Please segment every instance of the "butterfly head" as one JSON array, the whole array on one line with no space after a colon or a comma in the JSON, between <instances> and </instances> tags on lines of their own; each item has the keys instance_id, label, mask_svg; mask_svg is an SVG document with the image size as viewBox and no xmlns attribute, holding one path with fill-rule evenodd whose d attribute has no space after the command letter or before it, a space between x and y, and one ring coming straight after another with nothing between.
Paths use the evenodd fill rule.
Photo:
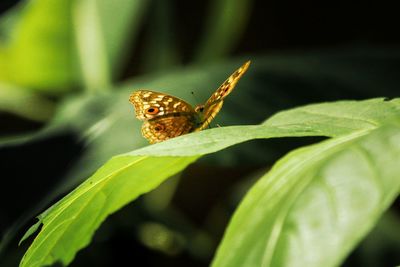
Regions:
<instances>
[{"instance_id":1,"label":"butterfly head","mask_svg":"<svg viewBox=\"0 0 400 267\"><path fill-rule=\"evenodd\" d=\"M197 105L195 108L195 112L200 113L202 113L204 110L205 106L203 105Z\"/></svg>"}]
</instances>

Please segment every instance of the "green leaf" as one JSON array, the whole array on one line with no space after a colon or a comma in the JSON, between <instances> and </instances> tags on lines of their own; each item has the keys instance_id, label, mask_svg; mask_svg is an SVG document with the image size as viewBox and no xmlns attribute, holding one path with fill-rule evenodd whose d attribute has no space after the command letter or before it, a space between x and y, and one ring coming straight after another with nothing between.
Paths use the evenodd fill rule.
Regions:
<instances>
[{"instance_id":1,"label":"green leaf","mask_svg":"<svg viewBox=\"0 0 400 267\"><path fill-rule=\"evenodd\" d=\"M108 162L80 186L60 201L41 217L43 227L23 258L20 266L39 266L60 261L65 264L71 262L76 252L88 244L95 230L106 217L142 194L153 189L166 179L181 170L199 157L251 139L287 136L302 136L321 135L334 137L319 144L294 151L276 164L272 171L251 190L233 219L218 253L214 262L214 266L242 266L243 261L250 263L275 263L279 266L284 263L291 263L309 248L311 257L322 253L326 245L331 249L329 257L316 259L316 263L323 265L310 265L307 258L301 259L311 266L332 266L340 261L368 231L399 192L400 182L397 178L400 173L397 163L400 158L400 99L384 102L381 98L364 101L346 101L306 106L280 113L258 126L238 126L218 128L186 135L115 157ZM318 238L332 235L332 225L338 237L329 244L329 238ZM294 241L306 238L304 247ZM345 127L331 127L339 124L343 118ZM291 121L285 122L288 117L292 116ZM360 227L360 221L365 225ZM320 219L319 214L325 215Z\"/></svg>"},{"instance_id":2,"label":"green leaf","mask_svg":"<svg viewBox=\"0 0 400 267\"><path fill-rule=\"evenodd\" d=\"M76 163L72 164L68 172L55 190L49 192L37 206L28 210L23 217L26 222L43 210L60 195L70 191L100 167L111 157L145 145L146 141L140 134L141 122L134 118L132 105L128 102L129 94L139 88L147 88L172 94L195 104L207 99L212 91L234 70L244 62L245 58L207 66L190 67L143 77L129 81L105 94L100 95L82 94L66 99L59 105L56 114L45 129L37 133L0 139L0 150L5 147L22 147L41 140L55 137L66 132L74 132L85 147ZM375 96L376 88L380 88L380 95L393 95L398 89L398 73L387 67L386 62L397 62L400 56L397 50L387 48L383 50L375 48L363 49L359 47L330 50L317 53L299 53L287 55L252 56L252 65L237 87L225 102L223 108L214 121L222 125L258 124L275 111L321 99L334 99L351 95L358 91L357 97ZM271 142L250 142L210 155L202 159L211 165L262 164L272 164L281 154L282 149ZM339 124L334 126L326 123L324 127L331 128L332 136L345 125ZM299 120L297 127L306 135L308 130L304 122ZM309 135L324 135L318 128L315 133L309 131ZM288 122L294 118L291 114L282 120ZM16 233L20 224L14 224L12 233ZM349 131L356 126L347 120ZM23 160L32 160L28 157L21 154ZM292 146L298 141L290 140ZM195 99L190 93L195 92ZM20 238L13 235L14 240Z\"/></svg>"},{"instance_id":3,"label":"green leaf","mask_svg":"<svg viewBox=\"0 0 400 267\"><path fill-rule=\"evenodd\" d=\"M136 42L138 34L149 5L150 0L121 0L117 1L97 0L98 13L100 25L102 30L102 39L97 41L103 41L112 74L114 78L118 75L121 75L122 68L126 62L127 54L131 54L132 47Z\"/></svg>"},{"instance_id":4,"label":"green leaf","mask_svg":"<svg viewBox=\"0 0 400 267\"><path fill-rule=\"evenodd\" d=\"M23 87L32 88L48 93L57 94L64 92L70 89L80 83L78 60L74 48L74 41L72 29L71 11L71 7L74 1L66 0L55 1L49 0L38 0L36 1L28 1L22 2L23 6L18 6L18 15L14 15L12 25L13 29L9 35L8 40L4 41L0 44L0 80Z\"/></svg>"},{"instance_id":5,"label":"green leaf","mask_svg":"<svg viewBox=\"0 0 400 267\"><path fill-rule=\"evenodd\" d=\"M198 52L196 56L195 60L203 63L209 61L222 58L228 55L233 50L243 34L251 14L251 9L253 0L218 0L210 2L210 10L207 18L204 36L200 43Z\"/></svg>"},{"instance_id":6,"label":"green leaf","mask_svg":"<svg viewBox=\"0 0 400 267\"><path fill-rule=\"evenodd\" d=\"M129 46L136 36L146 6L148 1L144 0L126 0L118 1L96 0L84 0L77 1L73 8L73 17L75 24L75 32L77 43L77 48L79 53L82 73L87 90L104 90L109 89L113 77L117 76L124 62L125 56L129 51Z\"/></svg>"},{"instance_id":7,"label":"green leaf","mask_svg":"<svg viewBox=\"0 0 400 267\"><path fill-rule=\"evenodd\" d=\"M232 219L217 253L212 266L328 266L338 266L341 262L374 225L382 214L400 193L400 169L398 165L400 158L400 127L392 125L373 130L367 134L358 132L326 141L320 144L294 151L279 161L268 174L261 178L245 197Z\"/></svg>"},{"instance_id":8,"label":"green leaf","mask_svg":"<svg viewBox=\"0 0 400 267\"><path fill-rule=\"evenodd\" d=\"M399 121L400 103L398 99L386 102L381 99L373 99L364 101L343 101L305 106L278 113L270 118L261 125L247 126L236 126L217 128L199 132L200 133L185 135L174 139L174 142L163 142L156 145L158 146L148 146L131 152L132 155L173 156L188 156L212 153L232 145L254 139L284 137L315 136L321 136L334 137L349 134L356 132L366 132L385 124Z\"/></svg>"},{"instance_id":9,"label":"green leaf","mask_svg":"<svg viewBox=\"0 0 400 267\"><path fill-rule=\"evenodd\" d=\"M37 222L29 228L20 240L19 242L19 246L22 243L33 234L37 231L42 224L41 220L37 220L39 221Z\"/></svg>"},{"instance_id":10,"label":"green leaf","mask_svg":"<svg viewBox=\"0 0 400 267\"><path fill-rule=\"evenodd\" d=\"M6 111L34 121L47 121L53 114L55 108L54 103L47 99L31 91L8 84L0 83L0 111Z\"/></svg>"},{"instance_id":11,"label":"green leaf","mask_svg":"<svg viewBox=\"0 0 400 267\"><path fill-rule=\"evenodd\" d=\"M50 0L38 0L34 1L25 1L10 12L0 23L1 28L7 36L7 40L0 40L0 80L8 83L51 94L57 95L86 84L89 89L103 90L107 89L113 78L119 75L129 49L136 36L148 1L144 0L124 0L120 1L90 0L77 1L65 0L54 1Z\"/></svg>"},{"instance_id":12,"label":"green leaf","mask_svg":"<svg viewBox=\"0 0 400 267\"><path fill-rule=\"evenodd\" d=\"M71 262L77 250L86 246L90 241L92 235L106 217L142 194L155 188L168 177L181 170L197 158L195 157L178 158L164 157L155 158L143 157L119 156L113 158L90 178L53 207L41 220L43 224L41 231L22 260L20 266L39 266L48 265L60 260L64 264ZM29 237L25 234L24 238Z\"/></svg>"}]
</instances>

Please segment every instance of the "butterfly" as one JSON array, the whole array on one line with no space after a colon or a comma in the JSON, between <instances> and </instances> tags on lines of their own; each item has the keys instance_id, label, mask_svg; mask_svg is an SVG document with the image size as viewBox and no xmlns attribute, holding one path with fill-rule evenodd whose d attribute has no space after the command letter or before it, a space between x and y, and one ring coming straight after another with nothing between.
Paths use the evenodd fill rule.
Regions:
<instances>
[{"instance_id":1,"label":"butterfly","mask_svg":"<svg viewBox=\"0 0 400 267\"><path fill-rule=\"evenodd\" d=\"M251 61L247 61L231 75L225 81L211 96L204 104L198 105L194 108L185 101L173 96L158 92L147 90L139 90L132 93L129 100L134 106L137 119L144 121L141 130L143 136L151 143L156 143L185 134L202 130L208 127L210 123L218 113L222 107L224 98L231 93L238 81L247 70Z\"/></svg>"}]
</instances>

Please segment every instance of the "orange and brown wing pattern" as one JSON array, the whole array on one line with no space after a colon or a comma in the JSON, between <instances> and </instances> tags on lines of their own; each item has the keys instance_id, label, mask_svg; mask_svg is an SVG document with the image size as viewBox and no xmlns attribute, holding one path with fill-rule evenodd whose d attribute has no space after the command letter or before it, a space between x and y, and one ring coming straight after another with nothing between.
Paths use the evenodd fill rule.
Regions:
<instances>
[{"instance_id":1,"label":"orange and brown wing pattern","mask_svg":"<svg viewBox=\"0 0 400 267\"><path fill-rule=\"evenodd\" d=\"M251 61L248 61L233 73L216 91L207 101L204 105L200 105L193 109L191 105L176 97L161 93L148 90L139 90L131 94L130 98L130 102L134 105L136 117L144 122L142 126L142 135L152 143L156 143L194 131L198 131L207 127L221 109L223 104L223 99L232 91L239 80L249 67Z\"/></svg>"},{"instance_id":2,"label":"orange and brown wing pattern","mask_svg":"<svg viewBox=\"0 0 400 267\"><path fill-rule=\"evenodd\" d=\"M142 135L152 143L160 142L192 131L196 125L197 117L198 116L192 107L184 101L176 97L157 92L146 90L140 90L131 94L130 98L130 102L134 105L137 118L144 121L142 128Z\"/></svg>"},{"instance_id":3,"label":"orange and brown wing pattern","mask_svg":"<svg viewBox=\"0 0 400 267\"><path fill-rule=\"evenodd\" d=\"M164 141L168 139L172 138L191 132L195 126L194 119L194 114L181 114L177 116L168 116L157 118L144 122L142 126L142 135L151 143L155 143Z\"/></svg>"},{"instance_id":4,"label":"orange and brown wing pattern","mask_svg":"<svg viewBox=\"0 0 400 267\"><path fill-rule=\"evenodd\" d=\"M224 81L224 82L213 94L207 101L204 106L200 106L196 107L196 111L201 112L202 122L199 126L195 131L200 131L207 127L210 123L215 117L222 107L224 98L229 94L230 94L240 79L247 70L250 64L250 61L248 61L245 63Z\"/></svg>"},{"instance_id":5,"label":"orange and brown wing pattern","mask_svg":"<svg viewBox=\"0 0 400 267\"><path fill-rule=\"evenodd\" d=\"M161 93L148 90L140 90L131 94L129 101L134 105L135 109L136 117L140 120L149 120L157 117L179 112L188 113L195 112L191 105L180 99L166 94Z\"/></svg>"}]
</instances>

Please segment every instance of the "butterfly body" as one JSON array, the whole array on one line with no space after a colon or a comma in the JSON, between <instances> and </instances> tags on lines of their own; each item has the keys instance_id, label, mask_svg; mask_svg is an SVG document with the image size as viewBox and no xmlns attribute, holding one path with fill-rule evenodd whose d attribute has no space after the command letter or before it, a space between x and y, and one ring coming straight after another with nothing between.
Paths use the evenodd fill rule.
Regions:
<instances>
[{"instance_id":1,"label":"butterfly body","mask_svg":"<svg viewBox=\"0 0 400 267\"><path fill-rule=\"evenodd\" d=\"M142 128L142 135L152 143L160 142L168 139L192 132L202 130L207 127L222 107L224 98L231 92L238 81L247 69L251 61L248 61L232 74L216 91L207 101L204 105L199 105L194 108L189 104L183 100L176 97L158 92L147 90L139 90L132 93L130 97L130 101L134 106L137 118L144 121Z\"/></svg>"}]
</instances>

